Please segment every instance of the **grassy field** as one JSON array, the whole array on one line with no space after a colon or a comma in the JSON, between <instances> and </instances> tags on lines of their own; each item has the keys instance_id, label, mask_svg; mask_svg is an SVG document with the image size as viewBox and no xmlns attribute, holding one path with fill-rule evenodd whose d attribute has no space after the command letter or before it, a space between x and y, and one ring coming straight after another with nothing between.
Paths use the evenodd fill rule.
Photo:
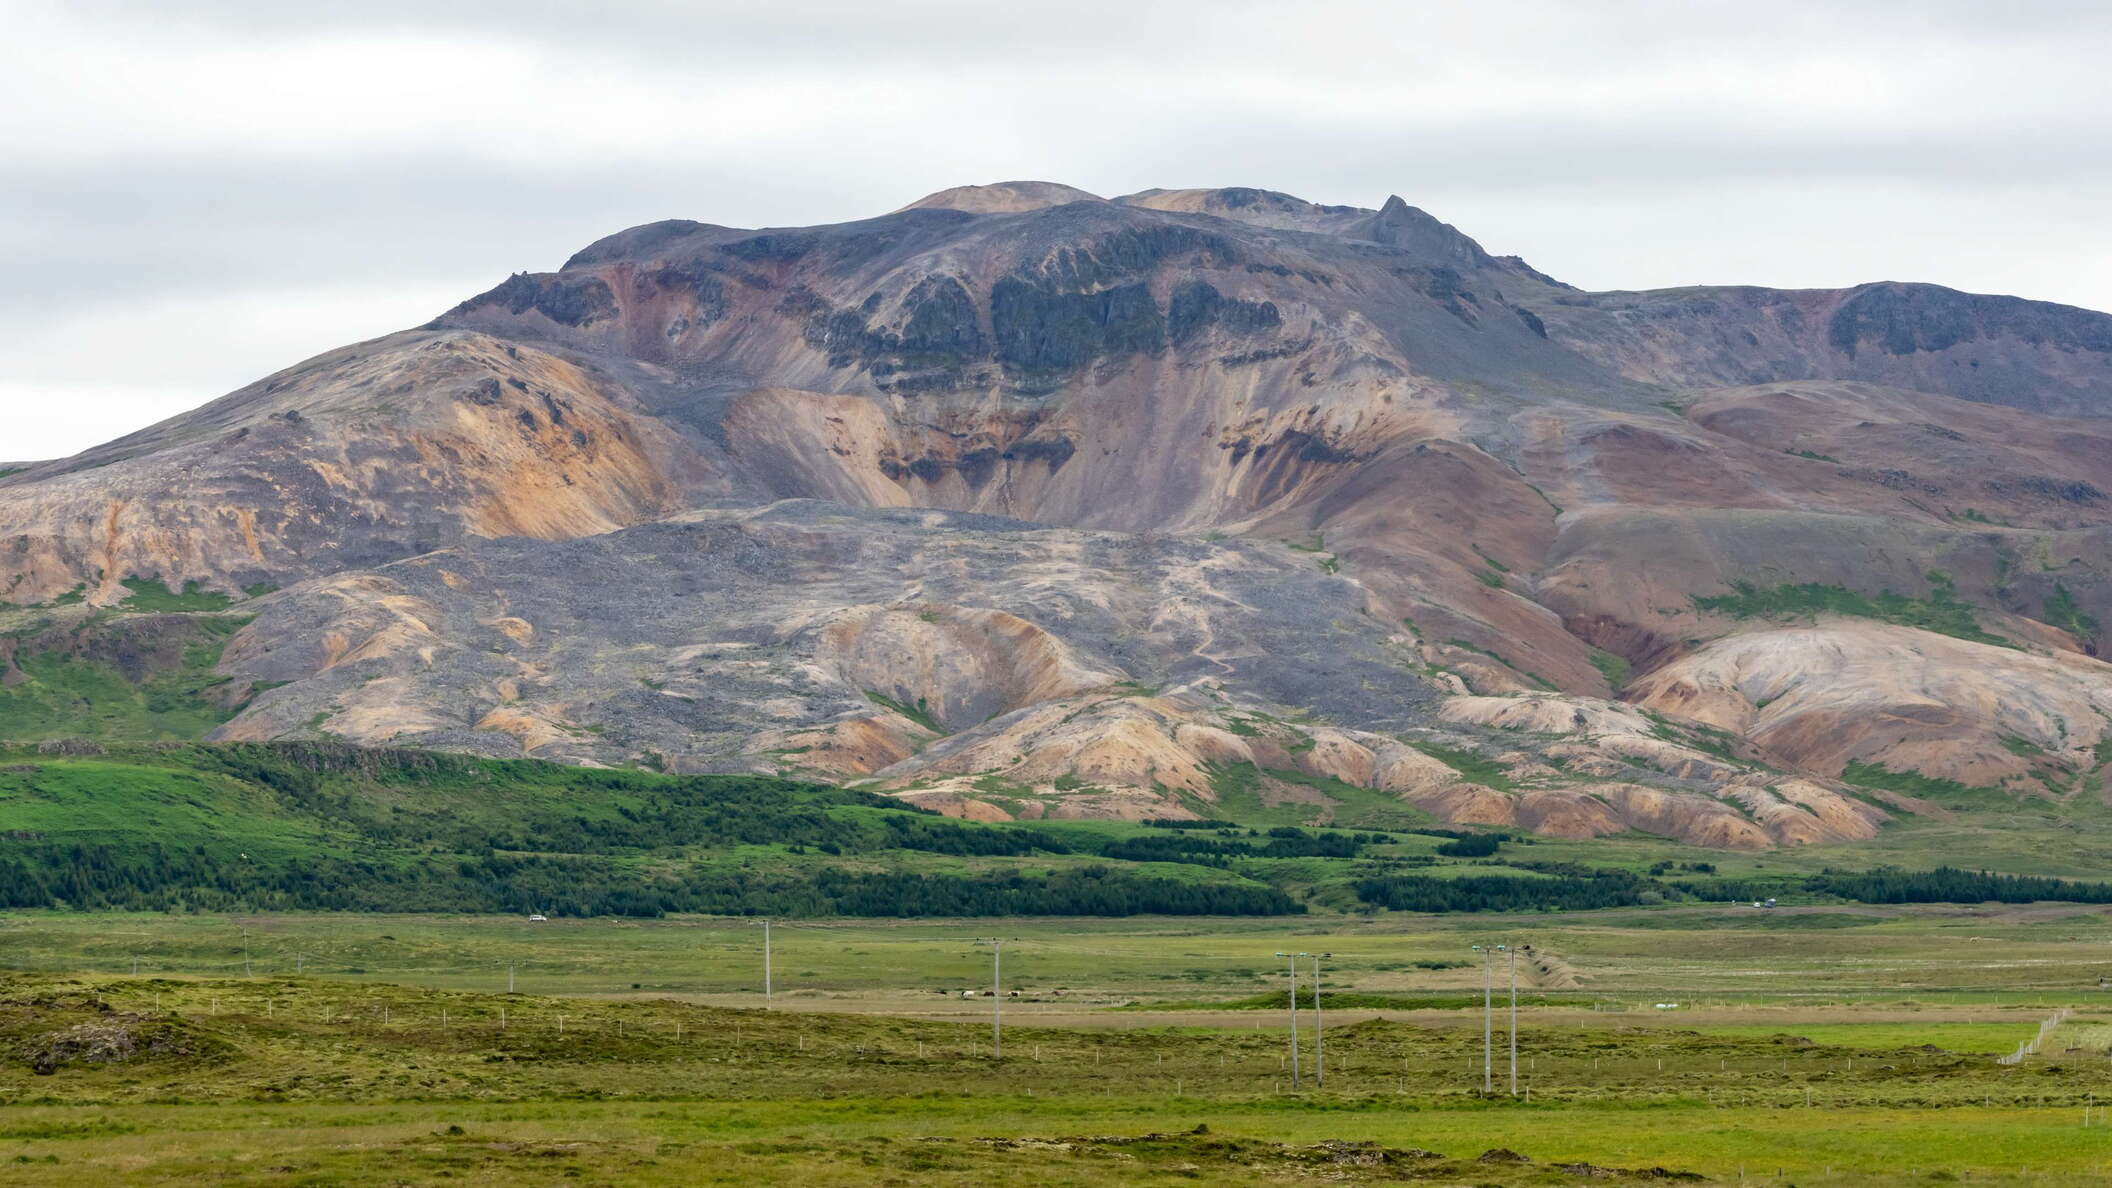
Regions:
<instances>
[{"instance_id":1,"label":"grassy field","mask_svg":"<svg viewBox=\"0 0 2112 1188\"><path fill-rule=\"evenodd\" d=\"M1438 1183L2098 1184L2112 1172L2112 903L1886 904L1894 876L1852 884L1828 871L1969 864L2094 879L2112 871L2112 813L2095 794L1907 819L1866 847L1723 855L1638 835L1585 842L1513 838L1458 854L1414 812L1334 786L1336 830L1224 785L1238 825L1189 831L1110 821L985 825L939 820L857 792L754 777L691 777L316 746L13 747L0 755L1 903L0 988L0 1181L10 1184L1063 1184ZM1309 998L1295 1077L1285 1031L1284 953L1323 954L1327 1084L1316 1086ZM1483 945L1518 948L1520 1094L1507 1094L1506 964L1496 969L1495 1068L1483 1065ZM1487 898L1443 916L1381 909L1364 888L1399 884ZM990 940L1004 941L1005 1053L993 1049ZM1780 882L1785 905L1758 911L1730 894ZM2056 1011L2070 1012L2032 1055L2003 1064ZM1611 887L1629 907L1551 911ZM1999 890L2093 897L2103 888L2010 883ZM763 916L771 917L771 998L764 998Z\"/></svg>"},{"instance_id":2,"label":"grassy field","mask_svg":"<svg viewBox=\"0 0 2112 1188\"><path fill-rule=\"evenodd\" d=\"M1977 1050L2033 1031L2031 1025L1886 1023L1680 1027L1526 1020L1520 1034L1522 1093L1480 1091L1480 1028L1441 1019L1367 1017L1328 1028L1326 1087L1314 1087L1309 1019L1299 1085L1291 1085L1285 1035L1273 1014L1264 1026L1008 1027L1001 1059L986 1025L845 1014L730 1009L664 999L597 999L459 992L309 978L195 978L0 974L0 1157L9 1183L606 1183L1039 1184L1421 1182L1516 1185L1633 1179L1820 1184L1921 1183L1954 1176L1982 1183L2092 1184L2112 1170L2112 1130L2083 1124L2108 1076L2104 1054L2058 1051L2004 1067ZM2080 1015L2064 1029L2087 1033L2105 1021Z\"/></svg>"},{"instance_id":3,"label":"grassy field","mask_svg":"<svg viewBox=\"0 0 2112 1188\"><path fill-rule=\"evenodd\" d=\"M1218 1103L1187 1099L921 1098L724 1103L573 1101L524 1105L460 1102L393 1105L17 1107L0 1120L0 1154L13 1149L7 1182L24 1185L249 1184L480 1184L1197 1185L1419 1182L1446 1185L1559 1185L1593 1183L1793 1184L1816 1188L1949 1182L2069 1188L2102 1184L2112 1166L2112 1142L2070 1107L1736 1111L1701 1106L1520 1108L1442 1107L1344 1109L1331 1103ZM1165 1118L1196 1119L1201 1135L1153 1129ZM1526 1165L1483 1160L1489 1151L1514 1151L1534 1161ZM1607 1175L1661 1168L1672 1174Z\"/></svg>"},{"instance_id":4,"label":"grassy field","mask_svg":"<svg viewBox=\"0 0 2112 1188\"><path fill-rule=\"evenodd\" d=\"M831 921L782 922L773 929L775 988L786 1003L936 1003L988 984L989 952L973 943L978 936L1006 938L1005 984L1044 1005L1230 1001L1282 987L1281 951L1325 952L1328 987L1370 994L1475 993L1482 982L1473 943L1529 944L1546 965L1520 962L1521 987L1580 1004L1656 1015L1656 1001L1761 1009L1868 1004L2053 1007L2112 997L2112 908L2049 904L2011 907L1817 908L1758 912L1746 907L1668 907L1603 912L1457 916L1318 916L1279 918ZM502 989L509 965L522 991L572 995L672 994L740 1005L761 991L762 936L754 921L713 917L559 919L536 924L519 917L327 913L292 915L21 912L0 914L0 970L131 973L208 977L242 973L246 932L251 973L306 974L464 990Z\"/></svg>"}]
</instances>

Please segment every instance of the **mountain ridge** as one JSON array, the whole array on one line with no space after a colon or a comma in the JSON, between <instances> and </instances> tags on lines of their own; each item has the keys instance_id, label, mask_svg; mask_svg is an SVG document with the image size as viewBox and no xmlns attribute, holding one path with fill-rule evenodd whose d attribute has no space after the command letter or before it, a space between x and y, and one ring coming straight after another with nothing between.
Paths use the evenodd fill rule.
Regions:
<instances>
[{"instance_id":1,"label":"mountain ridge","mask_svg":"<svg viewBox=\"0 0 2112 1188\"><path fill-rule=\"evenodd\" d=\"M2112 316L1890 281L1840 290L1691 289L1597 294L1569 288L1392 196L1378 210L1322 206L1264 189L1149 190L1108 200L1049 182L945 190L878 218L814 228L741 229L673 219L604 236L553 273L519 273L419 328L338 349L97 450L0 476L0 621L39 641L78 618L106 632L144 580L253 612L214 665L249 697L216 738L327 738L589 762L864 779L916 802L971 816L1204 814L1215 797L1255 794L1316 805L1360 787L1426 806L1443 817L1590 835L1635 828L1737 847L1855 839L1914 809L1858 801L1844 774L1893 769L2029 799L2068 794L2095 777L2112 714L2112 669L2095 660L2112 604ZM1435 754L1477 755L1505 774L1479 784ZM0 675L0 730L24 671L11 657Z\"/></svg>"}]
</instances>

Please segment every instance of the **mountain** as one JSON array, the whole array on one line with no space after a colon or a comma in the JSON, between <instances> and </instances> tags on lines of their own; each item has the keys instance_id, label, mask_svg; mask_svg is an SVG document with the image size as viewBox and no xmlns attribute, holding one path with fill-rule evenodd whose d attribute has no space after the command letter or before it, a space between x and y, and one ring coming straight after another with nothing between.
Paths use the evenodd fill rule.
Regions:
<instances>
[{"instance_id":1,"label":"mountain","mask_svg":"<svg viewBox=\"0 0 2112 1188\"><path fill-rule=\"evenodd\" d=\"M2112 667L2099 660L2112 599L2112 315L1923 285L1583 293L1393 197L1377 209L1322 205L1262 189L1152 190L1109 200L1049 182L953 188L860 223L752 230L671 219L590 243L555 272L516 274L420 327L318 356L191 412L77 456L0 471L0 736L351 741L685 772L749 772L847 781L970 818L1212 816L1235 804L1302 805L1317 822L1354 796L1392 797L1449 820L1585 837L1634 830L1736 848L1864 839L1962 798L2051 805L2092 798L2112 749Z\"/></svg>"}]
</instances>

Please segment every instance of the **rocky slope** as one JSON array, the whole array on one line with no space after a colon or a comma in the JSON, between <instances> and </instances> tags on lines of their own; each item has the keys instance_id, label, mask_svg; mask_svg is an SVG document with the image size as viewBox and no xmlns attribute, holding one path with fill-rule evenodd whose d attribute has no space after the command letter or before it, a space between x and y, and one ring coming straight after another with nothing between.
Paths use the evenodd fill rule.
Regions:
<instances>
[{"instance_id":1,"label":"rocky slope","mask_svg":"<svg viewBox=\"0 0 2112 1188\"><path fill-rule=\"evenodd\" d=\"M1923 805L1839 782L1901 772L2024 795L2072 794L2112 750L2112 667L2096 660L2112 601L2112 316L1905 284L1826 292L1581 293L1393 198L1377 210L1318 205L1266 190L1155 190L1110 200L1045 182L950 189L864 223L756 231L671 220L592 243L554 273L516 275L419 329L339 350L82 456L0 475L0 630L9 640L0 715L65 631L120 632L157 606L249 618L214 661L226 738L311 735L693 770L756 769L865 780L944 810L980 815L1214 813L1231 797L1328 805L1374 794L1463 820L1584 836L1637 829L1725 847L1856 839Z\"/></svg>"}]
</instances>

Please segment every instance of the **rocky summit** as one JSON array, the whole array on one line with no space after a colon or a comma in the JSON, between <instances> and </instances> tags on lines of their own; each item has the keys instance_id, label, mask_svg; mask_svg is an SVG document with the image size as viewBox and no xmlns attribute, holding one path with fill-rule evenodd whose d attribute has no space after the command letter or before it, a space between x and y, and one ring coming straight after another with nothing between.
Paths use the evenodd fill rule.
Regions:
<instances>
[{"instance_id":1,"label":"rocky summit","mask_svg":"<svg viewBox=\"0 0 2112 1188\"><path fill-rule=\"evenodd\" d=\"M1871 838L1946 790L2020 799L2097 796L2112 749L2112 667L2098 658L2112 614L2112 315L1892 281L1839 290L1579 291L1395 198L1366 210L1249 188L1152 190L1112 199L1045 182L951 188L859 223L755 230L671 219L590 243L554 272L517 274L417 328L336 350L74 458L0 467L0 736L335 740L691 772L751 770L857 784L969 818L1208 817L1238 805L1396 798L1444 819L1582 837L1641 831L1732 849Z\"/></svg>"}]
</instances>

